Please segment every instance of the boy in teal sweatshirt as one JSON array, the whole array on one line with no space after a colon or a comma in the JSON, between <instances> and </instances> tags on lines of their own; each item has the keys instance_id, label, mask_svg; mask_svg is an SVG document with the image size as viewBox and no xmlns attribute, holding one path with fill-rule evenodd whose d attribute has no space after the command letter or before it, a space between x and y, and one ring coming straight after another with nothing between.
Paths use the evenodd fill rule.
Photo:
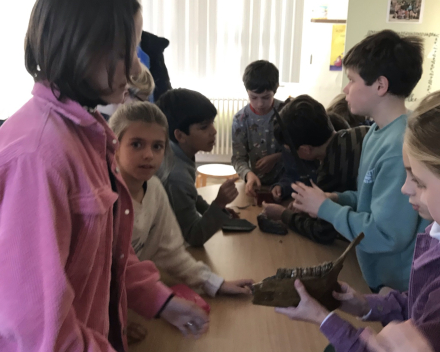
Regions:
<instances>
[{"instance_id":1,"label":"boy in teal sweatshirt","mask_svg":"<svg viewBox=\"0 0 440 352\"><path fill-rule=\"evenodd\" d=\"M428 225L411 206L400 190L404 183L406 175L402 160L402 151L403 137L407 121L407 112L405 101L421 77L423 57L422 52L422 41L415 37L402 37L389 29L369 36L350 50L343 61L349 80L344 92L352 113L364 116L371 116L375 122L364 139L357 181L357 191L326 194L315 185L308 187L302 184L292 185L297 194L291 195L295 200L294 204L300 210L328 221L347 239L352 240L363 231L366 236L357 248L357 256L365 279L374 292L385 286L404 291L408 286L410 270L416 235Z\"/></svg>"}]
</instances>

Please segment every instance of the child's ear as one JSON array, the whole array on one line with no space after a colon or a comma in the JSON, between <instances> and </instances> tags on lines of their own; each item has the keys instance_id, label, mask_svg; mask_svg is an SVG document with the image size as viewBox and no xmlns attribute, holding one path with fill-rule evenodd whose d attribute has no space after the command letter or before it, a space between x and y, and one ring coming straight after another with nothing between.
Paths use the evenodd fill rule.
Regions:
<instances>
[{"instance_id":1,"label":"child's ear","mask_svg":"<svg viewBox=\"0 0 440 352\"><path fill-rule=\"evenodd\" d=\"M389 82L387 78L384 76L380 76L377 80L376 82L377 86L377 92L380 97L384 96L388 91L389 86Z\"/></svg>"},{"instance_id":2,"label":"child's ear","mask_svg":"<svg viewBox=\"0 0 440 352\"><path fill-rule=\"evenodd\" d=\"M174 135L178 143L181 144L185 142L186 140L186 134L180 130L179 129L175 129L174 131Z\"/></svg>"}]
</instances>

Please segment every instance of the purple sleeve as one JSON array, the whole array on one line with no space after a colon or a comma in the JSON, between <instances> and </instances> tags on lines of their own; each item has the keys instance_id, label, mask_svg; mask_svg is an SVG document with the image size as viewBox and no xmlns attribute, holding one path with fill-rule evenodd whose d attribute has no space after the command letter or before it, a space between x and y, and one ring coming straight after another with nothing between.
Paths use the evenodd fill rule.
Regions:
<instances>
[{"instance_id":1,"label":"purple sleeve","mask_svg":"<svg viewBox=\"0 0 440 352\"><path fill-rule=\"evenodd\" d=\"M365 296L372 310L367 320L370 321L379 321L385 325L392 321L401 321L408 320L408 297L407 292L403 293L396 290L392 290L387 296L381 296L377 294L369 295Z\"/></svg>"},{"instance_id":2,"label":"purple sleeve","mask_svg":"<svg viewBox=\"0 0 440 352\"><path fill-rule=\"evenodd\" d=\"M344 320L336 314L332 314L320 327L321 332L323 333L334 347L336 351L341 352L357 352L368 351L365 343L361 336L366 329L357 329L348 322Z\"/></svg>"}]
</instances>

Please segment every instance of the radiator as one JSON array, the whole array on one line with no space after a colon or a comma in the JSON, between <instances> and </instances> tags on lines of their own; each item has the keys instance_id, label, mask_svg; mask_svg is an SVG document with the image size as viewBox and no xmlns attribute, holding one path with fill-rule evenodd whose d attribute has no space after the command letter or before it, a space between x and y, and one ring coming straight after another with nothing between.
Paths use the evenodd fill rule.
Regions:
<instances>
[{"instance_id":1,"label":"radiator","mask_svg":"<svg viewBox=\"0 0 440 352\"><path fill-rule=\"evenodd\" d=\"M232 121L235 114L246 105L248 104L248 99L242 98L212 98L210 99L216 108L218 113L215 122L215 127L217 131L216 139L216 143L212 151L208 153L204 152L199 152L196 156L197 162L206 163L210 162L223 163L230 163L232 154Z\"/></svg>"}]
</instances>

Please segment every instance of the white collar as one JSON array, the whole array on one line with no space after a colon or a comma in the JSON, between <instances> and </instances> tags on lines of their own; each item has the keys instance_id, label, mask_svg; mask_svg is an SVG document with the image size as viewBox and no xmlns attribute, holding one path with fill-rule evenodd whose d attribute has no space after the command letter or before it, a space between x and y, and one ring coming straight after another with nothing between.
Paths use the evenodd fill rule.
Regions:
<instances>
[{"instance_id":1,"label":"white collar","mask_svg":"<svg viewBox=\"0 0 440 352\"><path fill-rule=\"evenodd\" d=\"M430 231L430 236L438 240L440 240L440 225L436 222L434 222L432 227Z\"/></svg>"}]
</instances>

